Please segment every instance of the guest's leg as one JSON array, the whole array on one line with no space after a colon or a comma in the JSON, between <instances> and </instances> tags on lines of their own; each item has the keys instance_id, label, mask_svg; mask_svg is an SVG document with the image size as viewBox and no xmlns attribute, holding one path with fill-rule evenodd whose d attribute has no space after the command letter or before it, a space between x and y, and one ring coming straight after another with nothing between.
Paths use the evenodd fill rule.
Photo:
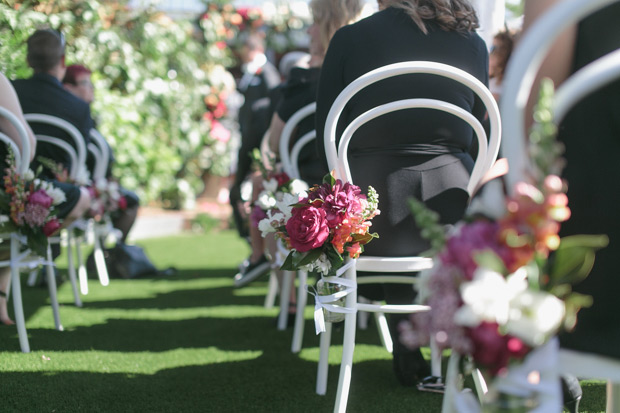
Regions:
<instances>
[{"instance_id":1,"label":"guest's leg","mask_svg":"<svg viewBox=\"0 0 620 413\"><path fill-rule=\"evenodd\" d=\"M8 300L7 296L9 283L10 279L10 268L1 268L0 271L0 322L4 325L13 325L14 323L9 316L8 311Z\"/></svg>"}]
</instances>

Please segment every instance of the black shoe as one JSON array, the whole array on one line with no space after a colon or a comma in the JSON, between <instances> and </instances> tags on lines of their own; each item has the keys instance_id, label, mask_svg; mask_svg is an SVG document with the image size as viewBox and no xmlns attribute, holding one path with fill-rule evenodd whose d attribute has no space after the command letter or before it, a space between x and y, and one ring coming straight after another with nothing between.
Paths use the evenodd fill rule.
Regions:
<instances>
[{"instance_id":1,"label":"black shoe","mask_svg":"<svg viewBox=\"0 0 620 413\"><path fill-rule=\"evenodd\" d=\"M267 259L263 254L258 261L254 263L250 263L246 268L234 276L234 284L236 288L242 287L248 284L263 275L269 272L270 268L270 264Z\"/></svg>"},{"instance_id":2,"label":"black shoe","mask_svg":"<svg viewBox=\"0 0 620 413\"><path fill-rule=\"evenodd\" d=\"M423 378L430 376L431 373L429 365L423 357L419 350L415 351L399 353L393 353L393 366L394 372L400 384L406 387L412 387L418 384Z\"/></svg>"},{"instance_id":3,"label":"black shoe","mask_svg":"<svg viewBox=\"0 0 620 413\"><path fill-rule=\"evenodd\" d=\"M579 403L582 397L582 389L580 385L579 380L574 376L565 374L561 376L561 381L563 397L564 407L568 412L573 413L578 413L578 409Z\"/></svg>"}]
</instances>

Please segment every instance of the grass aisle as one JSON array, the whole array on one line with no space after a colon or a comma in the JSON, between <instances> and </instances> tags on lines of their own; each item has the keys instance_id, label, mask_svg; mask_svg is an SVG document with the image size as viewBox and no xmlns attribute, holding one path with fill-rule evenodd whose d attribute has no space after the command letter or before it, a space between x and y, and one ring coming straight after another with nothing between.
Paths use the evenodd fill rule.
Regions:
<instances>
[{"instance_id":1,"label":"grass aisle","mask_svg":"<svg viewBox=\"0 0 620 413\"><path fill-rule=\"evenodd\" d=\"M180 271L176 277L132 280L112 280L108 287L103 287L95 280L89 281L90 293L83 297L84 308L75 308L68 281L60 287L61 317L65 332L55 331L46 289L25 287L25 275L22 280L27 325L32 353L20 353L15 327L0 327L0 412L328 412L333 410L341 346L332 346L327 397L314 394L319 339L314 335L311 308L307 308L305 315L307 320L303 349L300 355L290 353L292 330L281 332L274 327L278 309L264 309L263 304L267 288L266 278L238 291L231 286L237 264L249 253L247 245L232 231L207 235L189 235L149 240L140 243L159 267L175 266ZM371 325L369 329L358 333L353 378L348 412L439 412L442 396L422 393L398 386L391 369L391 356L381 348L375 327ZM596 411L604 411L604 385L592 381L588 405ZM334 331L333 343L341 343L343 333Z\"/></svg>"}]
</instances>

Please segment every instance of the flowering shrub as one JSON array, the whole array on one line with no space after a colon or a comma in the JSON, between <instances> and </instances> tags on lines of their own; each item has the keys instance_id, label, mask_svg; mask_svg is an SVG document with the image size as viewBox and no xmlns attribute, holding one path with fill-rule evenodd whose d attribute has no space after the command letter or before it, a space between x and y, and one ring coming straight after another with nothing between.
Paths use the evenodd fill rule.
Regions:
<instances>
[{"instance_id":1,"label":"flowering shrub","mask_svg":"<svg viewBox=\"0 0 620 413\"><path fill-rule=\"evenodd\" d=\"M558 151L534 151L535 172L534 183L521 182L516 185L512 196L506 199L505 215L496 221L478 220L460 224L448 235L435 258L433 268L421 275L419 300L431 307L431 312L413 315L411 323L402 325L403 342L413 347L424 345L433 337L439 348L451 348L461 354L471 356L476 365L492 377L506 373L511 362L519 362L532 350L544 344L562 328L569 329L575 325L577 309L590 305L590 298L571 291L571 284L586 277L592 266L595 250L606 245L606 236L573 236L559 239L560 224L570 217L565 183L554 173L561 164L556 158ZM538 146L554 147L555 130L549 124L537 126ZM548 111L552 90L546 84L537 111ZM419 211L421 206L414 201L414 210ZM538 119L551 119L551 116L538 116ZM427 233L438 233L427 228Z\"/></svg>"},{"instance_id":2,"label":"flowering shrub","mask_svg":"<svg viewBox=\"0 0 620 413\"><path fill-rule=\"evenodd\" d=\"M13 158L10 154L8 160L8 167L3 178L3 184L4 188L0 189L0 232L18 232L27 238L27 245L32 251L41 256L45 256L47 245L47 238L60 228L60 222L55 216L56 212L54 207L65 201L65 195L60 189L56 188L50 183L36 178L33 172L29 170L23 176L17 173Z\"/></svg>"},{"instance_id":3,"label":"flowering shrub","mask_svg":"<svg viewBox=\"0 0 620 413\"><path fill-rule=\"evenodd\" d=\"M266 232L274 232L284 240L291 250L282 266L284 270L297 270L316 271L324 275L332 274L343 265L345 250L351 258L357 258L363 251L363 246L378 236L369 232L372 218L379 214L378 205L378 196L373 188L369 187L367 196L363 195L359 187L334 179L331 174L324 177L324 182L309 189L307 196L298 198L290 197L277 202L278 211L261 222L259 227Z\"/></svg>"}]
</instances>

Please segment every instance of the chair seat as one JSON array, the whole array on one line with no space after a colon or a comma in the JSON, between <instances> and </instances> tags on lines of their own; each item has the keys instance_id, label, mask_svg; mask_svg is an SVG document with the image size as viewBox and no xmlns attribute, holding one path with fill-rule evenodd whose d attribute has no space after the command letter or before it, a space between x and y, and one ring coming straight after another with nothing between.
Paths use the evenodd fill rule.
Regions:
<instances>
[{"instance_id":1,"label":"chair seat","mask_svg":"<svg viewBox=\"0 0 620 413\"><path fill-rule=\"evenodd\" d=\"M356 266L357 271L398 273L401 272L415 272L431 268L433 263L431 258L423 257L390 257L368 256L362 256L357 259ZM381 280L385 283L384 279Z\"/></svg>"}]
</instances>

